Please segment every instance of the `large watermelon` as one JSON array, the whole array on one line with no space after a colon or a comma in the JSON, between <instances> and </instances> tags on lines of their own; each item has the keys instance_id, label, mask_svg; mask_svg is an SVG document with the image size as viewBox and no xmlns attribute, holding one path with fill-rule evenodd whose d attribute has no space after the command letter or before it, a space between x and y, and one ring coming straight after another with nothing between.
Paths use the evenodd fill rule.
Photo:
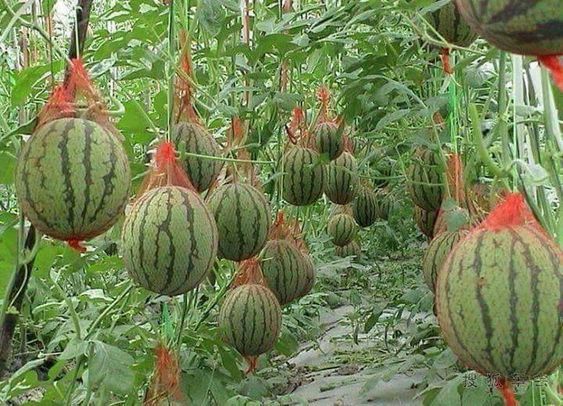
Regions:
<instances>
[{"instance_id":1,"label":"large watermelon","mask_svg":"<svg viewBox=\"0 0 563 406\"><path fill-rule=\"evenodd\" d=\"M321 197L325 187L325 167L319 163L320 158L318 153L308 148L294 146L287 151L283 159L283 167L285 173L283 179L283 197L288 203L298 206L305 206L313 203Z\"/></svg>"},{"instance_id":2,"label":"large watermelon","mask_svg":"<svg viewBox=\"0 0 563 406\"><path fill-rule=\"evenodd\" d=\"M218 233L212 214L197 193L182 187L165 186L149 190L136 201L124 222L122 233L122 252L124 265L131 277L136 283L153 292L171 296L182 294L196 287L205 277L215 262L218 242Z\"/></svg>"},{"instance_id":3,"label":"large watermelon","mask_svg":"<svg viewBox=\"0 0 563 406\"><path fill-rule=\"evenodd\" d=\"M461 17L454 3L449 3L434 12L428 14L427 19L437 32L449 43L462 47L466 47L472 44L478 36Z\"/></svg>"},{"instance_id":4,"label":"large watermelon","mask_svg":"<svg viewBox=\"0 0 563 406\"><path fill-rule=\"evenodd\" d=\"M367 227L373 224L377 219L379 209L378 206L376 193L372 190L366 187L360 188L352 205L353 216L355 220L360 227Z\"/></svg>"},{"instance_id":5,"label":"large watermelon","mask_svg":"<svg viewBox=\"0 0 563 406\"><path fill-rule=\"evenodd\" d=\"M333 243L338 246L342 246L346 245L352 241L356 236L358 231L358 227L354 219L351 215L344 213L340 213L342 214L337 214L330 218L327 227L328 233L332 238Z\"/></svg>"},{"instance_id":6,"label":"large watermelon","mask_svg":"<svg viewBox=\"0 0 563 406\"><path fill-rule=\"evenodd\" d=\"M428 287L434 292L438 272L443 265L447 257L454 247L468 232L467 230L459 230L457 231L447 231L440 234L430 242L423 259L423 274L424 280Z\"/></svg>"},{"instance_id":7,"label":"large watermelon","mask_svg":"<svg viewBox=\"0 0 563 406\"><path fill-rule=\"evenodd\" d=\"M265 245L271 223L270 207L263 193L252 186L244 183L235 182L235 183L223 185L215 190L208 199L208 204L214 216L219 232L219 248L218 252L220 257L235 261L241 261L257 254Z\"/></svg>"},{"instance_id":8,"label":"large watermelon","mask_svg":"<svg viewBox=\"0 0 563 406\"><path fill-rule=\"evenodd\" d=\"M326 156L329 160L333 160L337 158L342 154L344 145L341 128L339 128L338 124L332 121L326 121L318 124L315 128L314 134L316 138L317 148L320 154Z\"/></svg>"},{"instance_id":9,"label":"large watermelon","mask_svg":"<svg viewBox=\"0 0 563 406\"><path fill-rule=\"evenodd\" d=\"M341 205L349 204L354 198L356 194L358 180L357 171L357 164L353 155L348 152L344 152L336 159L328 164L328 176L325 193L331 202Z\"/></svg>"},{"instance_id":10,"label":"large watermelon","mask_svg":"<svg viewBox=\"0 0 563 406\"><path fill-rule=\"evenodd\" d=\"M219 145L213 136L202 126L197 123L189 122L181 122L174 128L174 141L180 154L188 152L204 156L217 157L221 155ZM198 192L202 192L208 189L217 178L224 164L219 160L185 155L182 164L192 183Z\"/></svg>"},{"instance_id":11,"label":"large watermelon","mask_svg":"<svg viewBox=\"0 0 563 406\"><path fill-rule=\"evenodd\" d=\"M563 253L558 245L548 237L536 221L519 194L513 194L497 207L484 222L456 245L438 275L436 290L437 314L444 337L453 351L465 365L483 374L513 380L528 380L550 373L560 366L563 358Z\"/></svg>"},{"instance_id":12,"label":"large watermelon","mask_svg":"<svg viewBox=\"0 0 563 406\"><path fill-rule=\"evenodd\" d=\"M128 199L130 188L130 171L127 155L118 138L108 132L95 122L76 118L63 118L49 122L38 129L24 146L19 157L16 169L15 186L19 202L25 215L38 230L47 235L62 240L84 240L101 234L112 226L123 211Z\"/></svg>"},{"instance_id":13,"label":"large watermelon","mask_svg":"<svg viewBox=\"0 0 563 406\"><path fill-rule=\"evenodd\" d=\"M282 319L281 307L273 293L267 287L257 284L243 284L228 292L219 312L218 325L223 337L227 343L231 345L243 356L257 356L271 350L279 337Z\"/></svg>"},{"instance_id":14,"label":"large watermelon","mask_svg":"<svg viewBox=\"0 0 563 406\"><path fill-rule=\"evenodd\" d=\"M261 255L262 259L262 272L268 286L276 296L282 306L296 299L304 289L307 277L306 273L308 264L305 263L304 254L289 240L280 239L269 241L264 248Z\"/></svg>"},{"instance_id":15,"label":"large watermelon","mask_svg":"<svg viewBox=\"0 0 563 406\"><path fill-rule=\"evenodd\" d=\"M497 47L506 51L518 54L531 55L563 55L563 16L561 0L456 0L459 12L468 24L485 39Z\"/></svg>"},{"instance_id":16,"label":"large watermelon","mask_svg":"<svg viewBox=\"0 0 563 406\"><path fill-rule=\"evenodd\" d=\"M429 238L433 238L434 234L434 227L438 214L438 210L432 211L428 211L421 208L415 205L414 208L414 219L417 226L421 232Z\"/></svg>"},{"instance_id":17,"label":"large watermelon","mask_svg":"<svg viewBox=\"0 0 563 406\"><path fill-rule=\"evenodd\" d=\"M312 259L310 255L306 253L302 253L304 254L304 278L301 278L301 286L300 291L298 295L298 299L306 295L311 291L314 286L316 280L316 276L315 267Z\"/></svg>"},{"instance_id":18,"label":"large watermelon","mask_svg":"<svg viewBox=\"0 0 563 406\"><path fill-rule=\"evenodd\" d=\"M414 152L413 162L409 168L407 175L408 179L407 187L410 195L414 203L418 206L428 211L438 210L442 201L443 189L441 175L442 171L438 163L438 158L434 152L426 148L419 148Z\"/></svg>"}]
</instances>

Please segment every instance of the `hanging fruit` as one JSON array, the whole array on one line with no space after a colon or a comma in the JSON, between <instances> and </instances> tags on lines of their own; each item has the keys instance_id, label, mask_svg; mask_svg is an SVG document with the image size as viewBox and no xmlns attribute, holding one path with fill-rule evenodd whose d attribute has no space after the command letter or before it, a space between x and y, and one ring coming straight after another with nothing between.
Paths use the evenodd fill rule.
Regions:
<instances>
[{"instance_id":1,"label":"hanging fruit","mask_svg":"<svg viewBox=\"0 0 563 406\"><path fill-rule=\"evenodd\" d=\"M173 141L183 157L182 165L195 189L200 193L208 189L218 177L223 166L223 162L217 158L221 156L221 148L213 136L202 123L194 107L194 94L192 82L195 78L190 51L190 42L183 37L182 42L184 43L181 55L180 64L181 74L177 76L175 87L175 126L173 132ZM188 155L194 154L199 156Z\"/></svg>"},{"instance_id":2,"label":"hanging fruit","mask_svg":"<svg viewBox=\"0 0 563 406\"><path fill-rule=\"evenodd\" d=\"M307 260L308 254L302 252L293 237L293 230L291 226L291 222L286 222L284 213L280 211L270 232L270 239L264 248L261 255L262 261L261 265L263 274L267 285L276 296L282 306L291 302L301 296L309 283L309 269L310 265Z\"/></svg>"},{"instance_id":3,"label":"hanging fruit","mask_svg":"<svg viewBox=\"0 0 563 406\"><path fill-rule=\"evenodd\" d=\"M352 204L352 211L354 219L360 227L369 227L377 220L379 208L378 209L377 195L369 185L361 185L355 199Z\"/></svg>"},{"instance_id":4,"label":"hanging fruit","mask_svg":"<svg viewBox=\"0 0 563 406\"><path fill-rule=\"evenodd\" d=\"M265 245L271 223L270 207L263 192L248 184L233 179L232 183L223 185L214 190L208 200L208 205L215 219L219 233L219 244L218 253L220 257L235 261L241 261L258 254Z\"/></svg>"},{"instance_id":5,"label":"hanging fruit","mask_svg":"<svg viewBox=\"0 0 563 406\"><path fill-rule=\"evenodd\" d=\"M218 236L217 228L212 214L191 185L185 173L176 160L175 150L170 142L162 142L156 152L154 165L142 187L142 193L126 217L122 232L122 252L124 265L132 279L139 285L155 293L171 296L185 293L196 287L205 277L214 264L217 252Z\"/></svg>"},{"instance_id":6,"label":"hanging fruit","mask_svg":"<svg viewBox=\"0 0 563 406\"><path fill-rule=\"evenodd\" d=\"M447 3L442 7L426 16L427 20L438 33L442 37L449 43L461 47L468 47L475 41L478 36L462 18L454 3ZM449 59L450 49L446 47L441 49L441 58L443 63L444 71L449 74L453 73L453 69L450 64Z\"/></svg>"},{"instance_id":7,"label":"hanging fruit","mask_svg":"<svg viewBox=\"0 0 563 406\"><path fill-rule=\"evenodd\" d=\"M329 163L327 172L328 176L325 193L331 202L341 205L345 205L351 202L355 197L358 185L357 166L356 160L351 151L352 147L351 142L346 142L346 147L344 152L337 158Z\"/></svg>"},{"instance_id":8,"label":"hanging fruit","mask_svg":"<svg viewBox=\"0 0 563 406\"><path fill-rule=\"evenodd\" d=\"M324 192L326 179L325 168L322 164L319 153L310 147L311 139L303 123L304 117L301 109L296 108L293 112L293 116L291 124L288 129L290 144L284 154L282 162L284 174L283 179L283 198L289 203L296 206L307 206L317 201Z\"/></svg>"},{"instance_id":9,"label":"hanging fruit","mask_svg":"<svg viewBox=\"0 0 563 406\"><path fill-rule=\"evenodd\" d=\"M319 115L313 131L316 141L316 146L319 153L331 160L338 158L343 151L344 147L343 132L343 123L339 123L339 121L331 117L329 109L330 107L330 93L327 87L321 86L318 91L317 95L321 105Z\"/></svg>"},{"instance_id":10,"label":"hanging fruit","mask_svg":"<svg viewBox=\"0 0 563 406\"><path fill-rule=\"evenodd\" d=\"M331 236L333 243L338 246L343 246L349 244L356 236L358 232L358 226L355 221L353 216L347 212L336 214L331 217L328 222L327 229L329 236Z\"/></svg>"},{"instance_id":11,"label":"hanging fruit","mask_svg":"<svg viewBox=\"0 0 563 406\"><path fill-rule=\"evenodd\" d=\"M241 264L234 283L221 306L218 321L218 326L222 336L227 343L232 346L242 355L246 357L249 363L249 372L255 371L256 361L258 356L271 350L279 337L282 320L281 308L276 297L265 284L260 268L260 264L257 259L253 258L245 261Z\"/></svg>"},{"instance_id":12,"label":"hanging fruit","mask_svg":"<svg viewBox=\"0 0 563 406\"><path fill-rule=\"evenodd\" d=\"M68 242L72 247L83 250L78 242L100 235L111 227L121 215L129 197L130 185L130 170L127 155L121 143L121 136L110 122L98 92L94 88L81 61L74 58L70 63L69 80L56 88L38 117L38 124L29 140L24 146L19 157L15 173L15 188L23 213L38 230L51 237Z\"/></svg>"},{"instance_id":13,"label":"hanging fruit","mask_svg":"<svg viewBox=\"0 0 563 406\"><path fill-rule=\"evenodd\" d=\"M480 225L476 227L456 245L438 274L436 288L436 301L439 323L447 343L463 364L485 375L494 376L506 381L519 380L528 380L551 373L560 366L563 357L562 290L563 270L562 265L563 251L546 233L535 219L520 194L515 193L507 196Z\"/></svg>"},{"instance_id":14,"label":"hanging fruit","mask_svg":"<svg viewBox=\"0 0 563 406\"><path fill-rule=\"evenodd\" d=\"M563 91L563 67L561 60L563 53L563 17L561 0L514 0L510 2L503 0L490 0L485 2L476 0L456 0L457 7L461 15L470 26L485 39L493 45L505 51L517 54L536 56L541 63L551 71L558 87Z\"/></svg>"},{"instance_id":15,"label":"hanging fruit","mask_svg":"<svg viewBox=\"0 0 563 406\"><path fill-rule=\"evenodd\" d=\"M408 180L407 187L409 193L414 203L418 206L428 211L433 211L439 209L442 200L443 190L441 175L442 171L438 163L438 159L435 152L425 147L418 147L414 153L413 162L409 168L407 175Z\"/></svg>"}]
</instances>

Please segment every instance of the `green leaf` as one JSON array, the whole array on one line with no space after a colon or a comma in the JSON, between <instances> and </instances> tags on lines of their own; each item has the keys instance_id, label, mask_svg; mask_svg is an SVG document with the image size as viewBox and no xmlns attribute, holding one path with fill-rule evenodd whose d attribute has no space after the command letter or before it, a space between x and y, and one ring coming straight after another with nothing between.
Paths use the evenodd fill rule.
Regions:
<instances>
[{"instance_id":1,"label":"green leaf","mask_svg":"<svg viewBox=\"0 0 563 406\"><path fill-rule=\"evenodd\" d=\"M97 340L91 342L91 351L89 355L88 370L88 378L93 386L99 387L103 386L115 393L120 394L125 394L130 393L133 389L134 375L132 368L134 362L133 357L120 349Z\"/></svg>"},{"instance_id":2,"label":"green leaf","mask_svg":"<svg viewBox=\"0 0 563 406\"><path fill-rule=\"evenodd\" d=\"M0 161L2 164L0 170L0 184L9 185L14 182L14 172L16 164L16 158L11 154L3 150L0 154Z\"/></svg>"},{"instance_id":3,"label":"green leaf","mask_svg":"<svg viewBox=\"0 0 563 406\"><path fill-rule=\"evenodd\" d=\"M460 393L459 390L462 383L462 378L463 377L459 376L455 378L447 382L447 383L438 394L434 400L431 404L433 406L462 406Z\"/></svg>"},{"instance_id":4,"label":"green leaf","mask_svg":"<svg viewBox=\"0 0 563 406\"><path fill-rule=\"evenodd\" d=\"M23 105L32 94L32 88L38 83L44 84L44 80L48 73L50 73L52 68L54 73L61 71L64 65L63 61L55 61L53 64L39 65L27 68L22 70L17 74L15 83L12 89L11 96L11 102L13 107Z\"/></svg>"},{"instance_id":5,"label":"green leaf","mask_svg":"<svg viewBox=\"0 0 563 406\"><path fill-rule=\"evenodd\" d=\"M67 360L74 359L81 355L85 354L88 347L88 343L83 340L76 337L73 337L68 343L63 351L58 358L61 360Z\"/></svg>"}]
</instances>

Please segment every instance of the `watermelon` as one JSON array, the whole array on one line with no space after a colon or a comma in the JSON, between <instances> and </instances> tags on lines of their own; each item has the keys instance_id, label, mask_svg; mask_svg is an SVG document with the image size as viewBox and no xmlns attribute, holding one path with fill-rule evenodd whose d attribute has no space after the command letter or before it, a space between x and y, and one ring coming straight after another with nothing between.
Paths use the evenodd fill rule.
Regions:
<instances>
[{"instance_id":1,"label":"watermelon","mask_svg":"<svg viewBox=\"0 0 563 406\"><path fill-rule=\"evenodd\" d=\"M374 191L366 187L362 187L358 192L356 197L352 205L353 216L355 220L360 227L367 227L373 224L377 218L379 209L377 203L377 197Z\"/></svg>"},{"instance_id":2,"label":"watermelon","mask_svg":"<svg viewBox=\"0 0 563 406\"><path fill-rule=\"evenodd\" d=\"M268 286L272 291L282 306L296 299L304 289L307 277L306 272L306 260L303 254L292 242L282 239L268 241L261 254L262 259L262 272Z\"/></svg>"},{"instance_id":3,"label":"watermelon","mask_svg":"<svg viewBox=\"0 0 563 406\"><path fill-rule=\"evenodd\" d=\"M327 228L328 230L328 234L332 237L332 241L335 245L340 246L346 245L352 241L355 237L358 231L358 227L354 219L351 215L344 213L340 213L342 214L337 214L330 218Z\"/></svg>"},{"instance_id":4,"label":"watermelon","mask_svg":"<svg viewBox=\"0 0 563 406\"><path fill-rule=\"evenodd\" d=\"M214 216L219 232L219 246L218 253L220 257L235 261L241 261L257 254L261 251L266 242L271 223L270 207L263 193L251 185L237 182L221 186L212 193L208 200L209 207Z\"/></svg>"},{"instance_id":5,"label":"watermelon","mask_svg":"<svg viewBox=\"0 0 563 406\"><path fill-rule=\"evenodd\" d=\"M285 173L283 180L283 197L288 203L298 206L306 206L313 203L319 199L323 193L325 186L325 167L319 163L320 159L319 154L311 149L295 146L287 151L283 159L283 166Z\"/></svg>"},{"instance_id":6,"label":"watermelon","mask_svg":"<svg viewBox=\"0 0 563 406\"><path fill-rule=\"evenodd\" d=\"M328 164L328 176L325 193L331 202L341 205L349 204L354 199L356 192L358 179L357 172L357 164L353 155L348 152L344 152L336 159Z\"/></svg>"},{"instance_id":7,"label":"watermelon","mask_svg":"<svg viewBox=\"0 0 563 406\"><path fill-rule=\"evenodd\" d=\"M434 152L426 148L420 148L415 151L413 162L408 171L407 176L408 180L407 187L409 193L414 203L418 206L428 211L433 211L439 209L442 201L443 189L441 175L442 171L438 163L438 158Z\"/></svg>"},{"instance_id":8,"label":"watermelon","mask_svg":"<svg viewBox=\"0 0 563 406\"><path fill-rule=\"evenodd\" d=\"M346 245L342 246L336 246L335 249L335 254L338 256L343 258L351 256L355 257L357 260L361 255L361 247L359 243L355 240L352 241Z\"/></svg>"},{"instance_id":9,"label":"watermelon","mask_svg":"<svg viewBox=\"0 0 563 406\"><path fill-rule=\"evenodd\" d=\"M388 191L384 190L385 189L381 189L376 192L377 208L376 213L377 217L383 220L388 220L390 214L392 210L393 204L392 199Z\"/></svg>"},{"instance_id":10,"label":"watermelon","mask_svg":"<svg viewBox=\"0 0 563 406\"><path fill-rule=\"evenodd\" d=\"M477 35L461 17L454 3L448 3L436 11L435 11L427 15L427 19L433 27L448 43L462 47L467 47L473 43L477 37Z\"/></svg>"},{"instance_id":11,"label":"watermelon","mask_svg":"<svg viewBox=\"0 0 563 406\"><path fill-rule=\"evenodd\" d=\"M314 134L316 138L317 151L324 156L328 157L329 160L333 160L337 158L342 154L344 145L342 134L342 131L336 122L330 121L325 121L318 124L315 128Z\"/></svg>"},{"instance_id":12,"label":"watermelon","mask_svg":"<svg viewBox=\"0 0 563 406\"><path fill-rule=\"evenodd\" d=\"M47 123L39 128L24 146L19 157L15 173L15 189L23 213L38 230L47 235L60 240L85 240L103 233L114 224L122 213L129 197L131 177L127 155L118 138L93 121L76 118L61 118Z\"/></svg>"},{"instance_id":13,"label":"watermelon","mask_svg":"<svg viewBox=\"0 0 563 406\"><path fill-rule=\"evenodd\" d=\"M216 260L218 240L218 233L212 214L197 193L182 187L172 186L163 186L146 191L135 203L125 220L122 231L122 252L124 265L130 276L137 284L155 293L172 296L182 294L196 287L206 276Z\"/></svg>"},{"instance_id":14,"label":"watermelon","mask_svg":"<svg viewBox=\"0 0 563 406\"><path fill-rule=\"evenodd\" d=\"M423 259L423 274L424 280L428 287L435 293L435 287L437 274L443 265L447 257L454 247L468 232L467 230L459 230L457 231L447 231L440 234L430 242Z\"/></svg>"},{"instance_id":15,"label":"watermelon","mask_svg":"<svg viewBox=\"0 0 563 406\"><path fill-rule=\"evenodd\" d=\"M181 156L187 152L212 157L219 157L221 154L219 145L213 136L209 133L205 127L195 122L181 122L174 127L173 136L173 140ZM208 189L215 181L219 175L224 164L219 160L184 155L182 162L183 167L196 190L201 193Z\"/></svg>"},{"instance_id":16,"label":"watermelon","mask_svg":"<svg viewBox=\"0 0 563 406\"><path fill-rule=\"evenodd\" d=\"M429 238L432 238L434 235L434 227L438 215L438 211L428 211L421 208L415 205L414 208L414 219L417 226L421 232Z\"/></svg>"},{"instance_id":17,"label":"watermelon","mask_svg":"<svg viewBox=\"0 0 563 406\"><path fill-rule=\"evenodd\" d=\"M510 1L504 0L456 0L457 7L464 20L478 33L489 42L500 49L513 53L527 55L546 56L563 54L563 20L562 5L560 0L514 0Z\"/></svg>"},{"instance_id":18,"label":"watermelon","mask_svg":"<svg viewBox=\"0 0 563 406\"><path fill-rule=\"evenodd\" d=\"M303 273L304 277L300 279L301 281L300 291L298 295L298 299L306 295L311 291L314 286L316 280L315 267L312 259L310 255L306 253L303 253L304 263L304 271Z\"/></svg>"},{"instance_id":19,"label":"watermelon","mask_svg":"<svg viewBox=\"0 0 563 406\"><path fill-rule=\"evenodd\" d=\"M550 373L560 367L563 356L563 253L560 247L548 236L534 218L520 194L512 194L502 203L496 207L483 223L475 228L455 246L438 275L436 287L436 304L439 323L445 340L463 364L485 375L498 377L513 381L530 380Z\"/></svg>"},{"instance_id":20,"label":"watermelon","mask_svg":"<svg viewBox=\"0 0 563 406\"><path fill-rule=\"evenodd\" d=\"M243 284L229 291L220 309L218 321L219 329L225 341L232 346L243 356L257 356L271 350L275 344L280 334L282 319L281 307L271 290L261 284Z\"/></svg>"}]
</instances>

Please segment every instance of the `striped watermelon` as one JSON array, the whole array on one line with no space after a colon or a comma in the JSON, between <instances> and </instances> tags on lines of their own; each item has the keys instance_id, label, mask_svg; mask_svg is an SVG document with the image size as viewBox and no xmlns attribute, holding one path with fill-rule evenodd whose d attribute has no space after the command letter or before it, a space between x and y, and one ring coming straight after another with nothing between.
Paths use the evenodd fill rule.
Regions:
<instances>
[{"instance_id":1,"label":"striped watermelon","mask_svg":"<svg viewBox=\"0 0 563 406\"><path fill-rule=\"evenodd\" d=\"M388 220L388 219L393 207L393 202L391 197L388 191L384 189L381 189L376 192L377 206L376 214L377 212L377 217L383 220Z\"/></svg>"},{"instance_id":2,"label":"striped watermelon","mask_svg":"<svg viewBox=\"0 0 563 406\"><path fill-rule=\"evenodd\" d=\"M173 132L174 141L181 155L187 152L202 155L213 157L219 157L221 154L219 145L213 136L202 126L194 122L181 122L175 128ZM196 190L201 193L208 189L218 177L223 165L222 161L190 156L183 156L182 164L192 183Z\"/></svg>"},{"instance_id":3,"label":"striped watermelon","mask_svg":"<svg viewBox=\"0 0 563 406\"><path fill-rule=\"evenodd\" d=\"M408 181L407 185L408 191L414 203L418 206L428 211L433 211L439 209L442 199L443 189L441 175L442 171L438 163L438 159L435 153L427 148L420 148L415 151L413 162L407 173Z\"/></svg>"},{"instance_id":4,"label":"striped watermelon","mask_svg":"<svg viewBox=\"0 0 563 406\"><path fill-rule=\"evenodd\" d=\"M232 346L243 356L257 356L271 350L279 337L282 320L281 308L275 296L267 287L257 284L243 284L228 292L219 312L218 326L225 341Z\"/></svg>"},{"instance_id":5,"label":"striped watermelon","mask_svg":"<svg viewBox=\"0 0 563 406\"><path fill-rule=\"evenodd\" d=\"M353 155L348 152L344 152L337 158L328 165L328 176L325 193L331 202L341 205L349 204L354 198L356 193L358 180L357 171L357 164Z\"/></svg>"},{"instance_id":6,"label":"striped watermelon","mask_svg":"<svg viewBox=\"0 0 563 406\"><path fill-rule=\"evenodd\" d=\"M465 365L483 374L513 380L528 380L548 374L560 366L563 358L563 253L560 247L545 234L525 204L521 195L513 194L497 207L485 221L456 245L438 275L436 290L437 314L444 337L453 351Z\"/></svg>"},{"instance_id":7,"label":"striped watermelon","mask_svg":"<svg viewBox=\"0 0 563 406\"><path fill-rule=\"evenodd\" d=\"M258 254L266 242L271 223L270 207L263 193L250 185L236 182L224 185L215 190L208 199L208 204L214 216L219 232L219 246L218 253L220 257L235 261L241 261Z\"/></svg>"},{"instance_id":8,"label":"striped watermelon","mask_svg":"<svg viewBox=\"0 0 563 406\"><path fill-rule=\"evenodd\" d=\"M304 278L301 278L301 284L300 291L297 298L300 298L306 295L311 291L314 286L316 279L315 267L312 259L310 255L306 253L303 253L304 263Z\"/></svg>"},{"instance_id":9,"label":"striped watermelon","mask_svg":"<svg viewBox=\"0 0 563 406\"><path fill-rule=\"evenodd\" d=\"M122 233L122 253L125 268L136 283L152 292L172 296L184 293L196 287L205 277L215 262L218 242L218 233L212 214L196 192L178 186L164 186L147 191L136 201L124 222Z\"/></svg>"},{"instance_id":10,"label":"striped watermelon","mask_svg":"<svg viewBox=\"0 0 563 406\"><path fill-rule=\"evenodd\" d=\"M269 241L264 248L261 255L263 259L261 266L263 275L269 287L275 295L282 306L296 299L304 289L307 277L305 260L304 256L294 244L287 240L280 239Z\"/></svg>"},{"instance_id":11,"label":"striped watermelon","mask_svg":"<svg viewBox=\"0 0 563 406\"><path fill-rule=\"evenodd\" d=\"M315 132L314 132L316 139L317 149L319 153L325 156L330 160L333 160L337 158L342 154L344 145L342 134L342 130L339 128L338 124L332 121L326 121L318 124L315 128Z\"/></svg>"},{"instance_id":12,"label":"striped watermelon","mask_svg":"<svg viewBox=\"0 0 563 406\"><path fill-rule=\"evenodd\" d=\"M332 238L333 243L338 246L342 246L346 245L352 241L355 237L358 231L358 227L353 217L345 213L340 213L342 214L337 214L330 218L329 222L327 227L328 233Z\"/></svg>"},{"instance_id":13,"label":"striped watermelon","mask_svg":"<svg viewBox=\"0 0 563 406\"><path fill-rule=\"evenodd\" d=\"M456 0L459 11L467 23L478 33L493 45L503 50L517 54L532 55L563 55L563 17L561 0L537 0L533 1L527 0Z\"/></svg>"},{"instance_id":14,"label":"striped watermelon","mask_svg":"<svg viewBox=\"0 0 563 406\"><path fill-rule=\"evenodd\" d=\"M359 243L355 240L352 241L346 245L342 246L336 246L335 249L335 254L338 256L343 258L351 256L355 257L355 259L358 259L361 255L361 247Z\"/></svg>"},{"instance_id":15,"label":"striped watermelon","mask_svg":"<svg viewBox=\"0 0 563 406\"><path fill-rule=\"evenodd\" d=\"M325 187L325 167L319 163L320 158L318 153L308 148L294 146L284 155L283 162L283 166L285 173L283 180L283 197L288 203L298 206L305 206L313 203L321 197Z\"/></svg>"},{"instance_id":16,"label":"striped watermelon","mask_svg":"<svg viewBox=\"0 0 563 406\"><path fill-rule=\"evenodd\" d=\"M414 208L414 219L417 226L421 232L429 238L433 238L434 234L434 227L438 215L438 211L428 211L421 208L415 205Z\"/></svg>"},{"instance_id":17,"label":"striped watermelon","mask_svg":"<svg viewBox=\"0 0 563 406\"><path fill-rule=\"evenodd\" d=\"M353 216L355 220L360 227L367 227L373 224L377 218L379 209L378 209L376 192L366 187L363 187L358 191L357 196L352 205Z\"/></svg>"},{"instance_id":18,"label":"striped watermelon","mask_svg":"<svg viewBox=\"0 0 563 406\"><path fill-rule=\"evenodd\" d=\"M460 230L451 232L447 231L442 233L432 240L427 249L423 261L423 274L424 280L428 287L434 292L438 272L443 265L448 255L459 241L468 234L468 230Z\"/></svg>"},{"instance_id":19,"label":"striped watermelon","mask_svg":"<svg viewBox=\"0 0 563 406\"><path fill-rule=\"evenodd\" d=\"M54 238L62 240L85 240L101 234L113 225L123 211L129 197L130 185L130 171L127 155L118 138L108 132L98 124L92 121L76 118L62 118L47 123L39 128L23 147L17 164L15 182L16 191L23 213L39 231Z\"/></svg>"},{"instance_id":20,"label":"striped watermelon","mask_svg":"<svg viewBox=\"0 0 563 406\"><path fill-rule=\"evenodd\" d=\"M477 37L477 35L462 18L454 3L448 3L439 9L427 15L427 19L433 27L448 43L463 47L467 47L473 43Z\"/></svg>"}]
</instances>

